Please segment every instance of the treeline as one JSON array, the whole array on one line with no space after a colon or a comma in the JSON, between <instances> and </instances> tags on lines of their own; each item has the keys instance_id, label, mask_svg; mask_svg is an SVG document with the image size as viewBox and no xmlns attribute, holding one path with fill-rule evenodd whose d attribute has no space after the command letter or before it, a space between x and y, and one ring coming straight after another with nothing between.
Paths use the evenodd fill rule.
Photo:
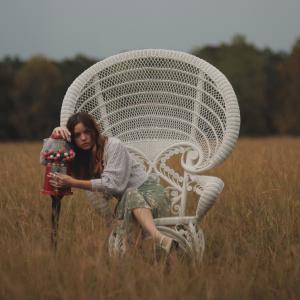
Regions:
<instances>
[{"instance_id":1,"label":"treeline","mask_svg":"<svg viewBox=\"0 0 300 300\"><path fill-rule=\"evenodd\" d=\"M224 73L231 83L237 95L241 112L241 135L273 135L278 134L295 135L300 133L300 39L296 41L290 53L280 52L275 52L269 49L259 49L250 43L242 36L235 36L230 43L224 43L217 46L208 46L193 49L191 53L209 62ZM59 124L60 107L66 90L75 78L86 69L97 61L82 55L73 58L60 61L53 61L41 56L37 56L25 61L15 58L7 57L0 61L0 140L30 140L39 139L48 136L53 127Z\"/></svg>"},{"instance_id":2,"label":"treeline","mask_svg":"<svg viewBox=\"0 0 300 300\"><path fill-rule=\"evenodd\" d=\"M22 61L18 58L5 57L0 63L0 140L4 141L11 140L35 140L47 137L55 126L59 126L60 110L63 98L67 89L74 79L86 69L95 63L95 59L88 58L82 55L78 55L72 59L67 59L59 62L50 60L45 57L39 56L33 57L27 61Z\"/></svg>"}]
</instances>

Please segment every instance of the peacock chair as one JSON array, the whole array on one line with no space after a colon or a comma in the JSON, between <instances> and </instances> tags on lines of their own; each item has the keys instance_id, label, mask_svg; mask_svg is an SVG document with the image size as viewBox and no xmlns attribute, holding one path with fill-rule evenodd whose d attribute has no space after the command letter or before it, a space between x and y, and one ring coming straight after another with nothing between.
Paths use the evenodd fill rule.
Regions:
<instances>
[{"instance_id":1,"label":"peacock chair","mask_svg":"<svg viewBox=\"0 0 300 300\"><path fill-rule=\"evenodd\" d=\"M126 144L131 154L143 164L148 173L156 173L169 192L173 216L154 220L158 229L165 234L177 240L182 251L200 261L204 250L204 236L199 224L206 213L213 205L224 186L223 181L217 177L201 175L205 172L221 164L233 150L239 134L240 118L238 103L232 86L223 74L208 62L189 54L177 51L147 49L131 51L109 57L95 64L81 74L70 86L64 98L61 111L61 126L65 126L70 115L79 111L87 112L96 118L102 129L104 135L116 137ZM114 230L109 237L109 250L111 254L124 253L126 249L123 239ZM105 207L104 199L98 201L93 193L88 193L91 200L97 208ZM189 211L190 206L193 211Z\"/></svg>"}]
</instances>

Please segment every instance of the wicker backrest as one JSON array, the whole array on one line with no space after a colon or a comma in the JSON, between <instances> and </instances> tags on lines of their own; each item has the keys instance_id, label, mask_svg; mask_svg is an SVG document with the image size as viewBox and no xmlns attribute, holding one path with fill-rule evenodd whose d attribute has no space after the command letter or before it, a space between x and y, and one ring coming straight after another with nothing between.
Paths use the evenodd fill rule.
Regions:
<instances>
[{"instance_id":1,"label":"wicker backrest","mask_svg":"<svg viewBox=\"0 0 300 300\"><path fill-rule=\"evenodd\" d=\"M190 145L198 151L199 156L194 171L201 172L221 163L232 150L238 137L240 121L239 110L235 94L229 82L221 72L205 61L189 54L177 51L159 50L135 50L112 56L97 63L88 69L75 80L68 90L63 101L61 113L61 126L65 125L70 115L78 111L85 111L94 116L102 127L104 134L117 137L141 154L149 161L153 161L162 151L175 144Z\"/></svg>"}]
</instances>

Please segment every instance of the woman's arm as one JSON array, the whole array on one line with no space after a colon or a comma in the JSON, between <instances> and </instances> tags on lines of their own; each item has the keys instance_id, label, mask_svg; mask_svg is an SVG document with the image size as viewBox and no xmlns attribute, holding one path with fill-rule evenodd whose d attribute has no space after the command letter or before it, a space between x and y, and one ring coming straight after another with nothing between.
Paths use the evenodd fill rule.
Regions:
<instances>
[{"instance_id":1,"label":"woman's arm","mask_svg":"<svg viewBox=\"0 0 300 300\"><path fill-rule=\"evenodd\" d=\"M82 180L76 179L68 175L57 174L53 173L50 174L51 179L50 184L57 187L71 187L83 189L100 192L102 191L106 191L112 194L122 194L125 190L127 186L131 172L132 160L126 148L119 140L115 139L108 150L109 156L108 154L107 163L101 175L101 178L88 180Z\"/></svg>"},{"instance_id":2,"label":"woman's arm","mask_svg":"<svg viewBox=\"0 0 300 300\"><path fill-rule=\"evenodd\" d=\"M122 144L121 141L115 138L111 138L110 142L106 150L107 158L105 166L100 178L95 179L91 179L91 190L99 192L104 191L114 195L121 194L126 190L130 176L132 168L132 159L125 145Z\"/></svg>"},{"instance_id":3,"label":"woman's arm","mask_svg":"<svg viewBox=\"0 0 300 300\"><path fill-rule=\"evenodd\" d=\"M84 180L74 179L73 177L73 185L72 183L71 187L78 188L80 189L91 190L92 186L91 181L89 180Z\"/></svg>"},{"instance_id":4,"label":"woman's arm","mask_svg":"<svg viewBox=\"0 0 300 300\"><path fill-rule=\"evenodd\" d=\"M51 178L49 181L51 185L57 188L63 188L70 187L88 190L91 190L92 188L92 184L90 180L82 180L74 178L68 175L56 173L49 173L49 177Z\"/></svg>"}]
</instances>

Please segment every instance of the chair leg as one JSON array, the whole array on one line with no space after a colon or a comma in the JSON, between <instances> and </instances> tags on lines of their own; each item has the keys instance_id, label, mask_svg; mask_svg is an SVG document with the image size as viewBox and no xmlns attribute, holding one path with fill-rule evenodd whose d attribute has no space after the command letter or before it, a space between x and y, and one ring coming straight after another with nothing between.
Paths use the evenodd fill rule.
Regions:
<instances>
[{"instance_id":1,"label":"chair leg","mask_svg":"<svg viewBox=\"0 0 300 300\"><path fill-rule=\"evenodd\" d=\"M165 226L158 226L158 229L164 234L174 239L178 242L179 249L183 251L184 255L191 258L194 262L199 263L203 260L202 259L205 247L205 243L204 236L202 230L195 225L190 224L188 225L181 225L174 228L175 229Z\"/></svg>"},{"instance_id":2,"label":"chair leg","mask_svg":"<svg viewBox=\"0 0 300 300\"><path fill-rule=\"evenodd\" d=\"M109 255L112 257L123 257L125 254L128 247L127 244L127 238L125 230L121 227L123 226L119 224L113 230L110 235L108 239L108 247Z\"/></svg>"}]
</instances>

